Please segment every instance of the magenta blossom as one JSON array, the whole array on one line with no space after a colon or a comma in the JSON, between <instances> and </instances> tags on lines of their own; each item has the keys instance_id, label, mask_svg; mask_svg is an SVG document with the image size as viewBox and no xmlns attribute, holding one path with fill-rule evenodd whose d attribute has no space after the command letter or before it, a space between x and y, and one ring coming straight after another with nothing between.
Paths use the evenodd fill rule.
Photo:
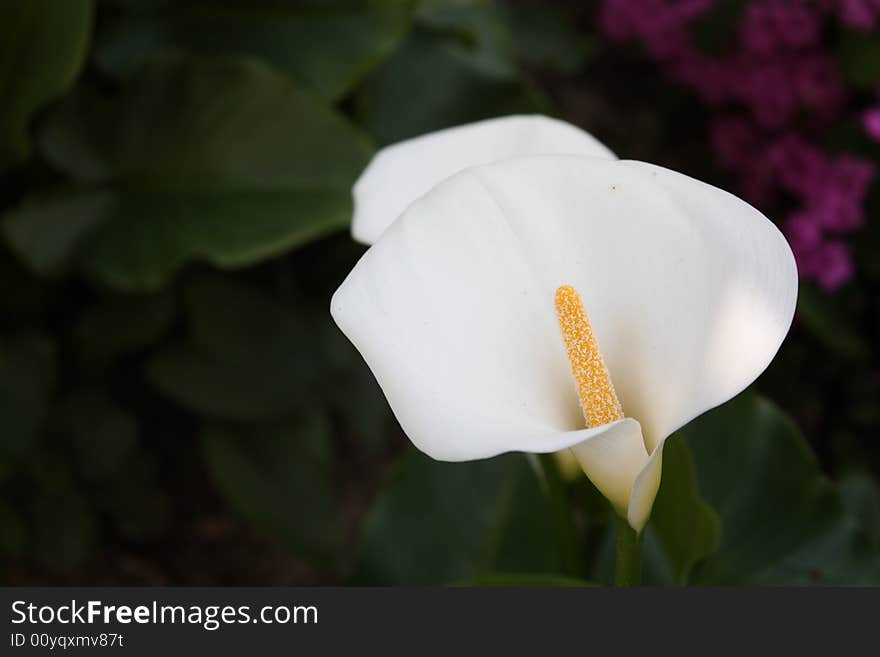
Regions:
<instances>
[{"instance_id":1,"label":"magenta blossom","mask_svg":"<svg viewBox=\"0 0 880 657\"><path fill-rule=\"evenodd\" d=\"M818 41L821 29L820 18L804 3L788 0L764 0L753 2L748 5L740 29L740 39L744 48L752 53L763 55L778 49L803 48L815 46Z\"/></svg>"},{"instance_id":2,"label":"magenta blossom","mask_svg":"<svg viewBox=\"0 0 880 657\"><path fill-rule=\"evenodd\" d=\"M878 15L880 15L880 3L876 0L826 0L825 4L836 13L842 24L848 27L866 31L874 28L876 24Z\"/></svg>"},{"instance_id":3,"label":"magenta blossom","mask_svg":"<svg viewBox=\"0 0 880 657\"><path fill-rule=\"evenodd\" d=\"M793 194L806 197L812 195L822 185L829 166L828 161L821 152L795 133L789 133L771 144L768 150L768 158L782 187Z\"/></svg>"},{"instance_id":4,"label":"magenta blossom","mask_svg":"<svg viewBox=\"0 0 880 657\"><path fill-rule=\"evenodd\" d=\"M725 56L710 56L699 49L693 39L693 20L714 7L712 0L604 0L599 27L614 41L639 40L651 58L674 80L694 90L713 111L723 112L710 123L710 141L720 164L737 176L739 192L756 206L770 206L785 191L784 198L797 206L783 226L798 260L800 275L817 281L826 290L835 290L853 277L853 264L849 248L839 237L856 231L865 224L864 199L876 173L870 162L848 155L831 156L803 136L817 134L839 119L856 95L849 95L832 49L823 44L823 37L834 38L840 29L826 29L829 20L838 19L846 28L871 29L880 18L880 0L748 0L736 33L739 42ZM880 142L880 103L857 114L867 135Z\"/></svg>"},{"instance_id":5,"label":"magenta blossom","mask_svg":"<svg viewBox=\"0 0 880 657\"><path fill-rule=\"evenodd\" d=\"M840 72L832 57L823 53L797 58L792 74L795 92L802 105L813 110L816 114L825 119L833 117L844 103L846 91Z\"/></svg>"},{"instance_id":6,"label":"magenta blossom","mask_svg":"<svg viewBox=\"0 0 880 657\"><path fill-rule=\"evenodd\" d=\"M867 135L875 141L880 141L880 106L875 106L869 108L862 113L862 125Z\"/></svg>"},{"instance_id":7,"label":"magenta blossom","mask_svg":"<svg viewBox=\"0 0 880 657\"><path fill-rule=\"evenodd\" d=\"M760 150L761 137L753 125L743 117L734 115L725 115L714 120L710 129L710 138L715 152L722 166L735 171L741 171L751 166L754 161L756 152Z\"/></svg>"},{"instance_id":8,"label":"magenta blossom","mask_svg":"<svg viewBox=\"0 0 880 657\"><path fill-rule=\"evenodd\" d=\"M831 292L837 290L854 277L854 265L849 247L842 241L830 241L824 243L816 249L798 257L798 266L803 276L815 279L824 290Z\"/></svg>"}]
</instances>

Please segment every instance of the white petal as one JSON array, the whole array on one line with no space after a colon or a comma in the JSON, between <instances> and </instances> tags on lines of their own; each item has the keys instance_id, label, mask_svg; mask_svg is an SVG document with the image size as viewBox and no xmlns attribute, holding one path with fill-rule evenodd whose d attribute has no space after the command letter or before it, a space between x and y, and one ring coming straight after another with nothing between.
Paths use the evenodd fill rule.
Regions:
<instances>
[{"instance_id":1,"label":"white petal","mask_svg":"<svg viewBox=\"0 0 880 657\"><path fill-rule=\"evenodd\" d=\"M639 388L637 405L652 408L647 418L640 417L637 407L632 412L643 422L652 423L645 433L648 449L653 453L662 440L697 416L737 395L757 378L772 361L790 327L796 306L798 279L794 257L787 242L775 225L757 210L735 196L682 174L643 162L620 162L648 176L665 190L667 197L689 224L669 258L667 270L670 276L660 281L668 288L652 297L647 316L657 329L655 336L641 336L637 342L647 356L640 360L640 384L629 383L631 389ZM641 311L634 307L630 322L636 322ZM645 394L658 396L649 401Z\"/></svg>"},{"instance_id":2,"label":"white petal","mask_svg":"<svg viewBox=\"0 0 880 657\"><path fill-rule=\"evenodd\" d=\"M662 453L665 439L657 445L652 454L636 477L633 484L628 508L625 515L631 527L637 532L641 532L648 520L661 482L662 462Z\"/></svg>"},{"instance_id":3,"label":"white petal","mask_svg":"<svg viewBox=\"0 0 880 657\"><path fill-rule=\"evenodd\" d=\"M476 177L463 174L441 184L441 188L419 201L368 250L333 297L330 310L336 322L362 354L375 375L403 429L418 448L439 460L462 460L482 458L513 450L548 453L582 441L587 436L575 435L584 425L556 321L553 296L546 297L535 283L505 217Z\"/></svg>"},{"instance_id":4,"label":"white petal","mask_svg":"<svg viewBox=\"0 0 880 657\"><path fill-rule=\"evenodd\" d=\"M611 503L619 514L626 517L634 482L647 463L649 458L638 422L630 418L605 426L609 429L591 436L571 449L588 478Z\"/></svg>"},{"instance_id":5,"label":"white petal","mask_svg":"<svg viewBox=\"0 0 880 657\"><path fill-rule=\"evenodd\" d=\"M365 244L373 244L384 231L412 202L446 178L466 168L518 156L542 154L575 154L614 159L614 154L588 133L568 123L540 115L503 117L434 132L387 147L379 151L357 181L353 189L355 206L352 228L353 238Z\"/></svg>"},{"instance_id":6,"label":"white petal","mask_svg":"<svg viewBox=\"0 0 880 657\"><path fill-rule=\"evenodd\" d=\"M554 294L558 285L571 284L580 292L626 415L640 421L648 452L689 419L735 395L758 375L774 355L790 324L796 295L796 272L789 248L775 227L758 211L726 193L676 173L639 163L570 156L546 156L514 159L465 171L442 183L413 204L366 254L333 297L332 315L369 363L405 431L417 446L435 458L457 460L485 457L509 450L548 451L561 447L583 423L555 315Z\"/></svg>"}]
</instances>

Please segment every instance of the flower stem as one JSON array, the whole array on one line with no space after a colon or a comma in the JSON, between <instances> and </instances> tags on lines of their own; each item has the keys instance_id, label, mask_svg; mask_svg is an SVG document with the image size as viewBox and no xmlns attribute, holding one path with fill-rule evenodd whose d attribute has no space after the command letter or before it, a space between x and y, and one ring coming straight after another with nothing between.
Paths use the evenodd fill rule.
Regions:
<instances>
[{"instance_id":1,"label":"flower stem","mask_svg":"<svg viewBox=\"0 0 880 657\"><path fill-rule=\"evenodd\" d=\"M637 586L641 583L642 560L642 537L632 529L626 519L617 516L617 557L615 573L615 586L620 587L628 587Z\"/></svg>"},{"instance_id":2,"label":"flower stem","mask_svg":"<svg viewBox=\"0 0 880 657\"><path fill-rule=\"evenodd\" d=\"M562 477L553 454L538 454L537 459L542 471L555 522L559 535L562 553L562 559L565 573L574 576L583 576L584 567L577 546L577 541L565 488L565 483Z\"/></svg>"}]
</instances>

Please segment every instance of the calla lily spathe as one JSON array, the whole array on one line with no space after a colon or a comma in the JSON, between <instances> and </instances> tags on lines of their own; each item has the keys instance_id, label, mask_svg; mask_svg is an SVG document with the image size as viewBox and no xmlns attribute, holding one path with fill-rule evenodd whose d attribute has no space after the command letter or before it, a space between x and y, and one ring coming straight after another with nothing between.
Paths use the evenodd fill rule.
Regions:
<instances>
[{"instance_id":1,"label":"calla lily spathe","mask_svg":"<svg viewBox=\"0 0 880 657\"><path fill-rule=\"evenodd\" d=\"M542 129L523 137L522 126L545 120L535 117L486 122L398 144L379 154L355 187L356 214L354 234L368 240L379 236L334 295L330 308L334 319L369 364L405 432L419 449L438 460L457 461L485 458L509 451L544 453L570 447L589 478L637 532L645 526L660 483L663 443L679 426L741 392L767 367L789 329L797 296L796 266L788 245L776 227L757 210L728 193L681 174L643 162L617 160L595 140L572 127L570 155L553 127L545 144ZM553 298L562 287L578 291L625 418L586 429ZM396 187L396 176L404 176L412 198Z\"/></svg>"},{"instance_id":2,"label":"calla lily spathe","mask_svg":"<svg viewBox=\"0 0 880 657\"><path fill-rule=\"evenodd\" d=\"M414 201L444 179L466 168L518 156L540 154L573 154L616 159L614 154L591 135L568 123L538 115L502 117L439 131L383 148L372 160L354 185L353 194L355 203L352 230L354 239L365 244L373 244L387 227Z\"/></svg>"}]
</instances>

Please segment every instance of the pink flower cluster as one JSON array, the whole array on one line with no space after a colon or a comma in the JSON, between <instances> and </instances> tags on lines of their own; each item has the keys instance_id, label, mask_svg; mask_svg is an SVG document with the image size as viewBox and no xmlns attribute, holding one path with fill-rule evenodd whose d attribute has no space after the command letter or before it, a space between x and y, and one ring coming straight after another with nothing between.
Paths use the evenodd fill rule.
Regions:
<instances>
[{"instance_id":1,"label":"pink flower cluster","mask_svg":"<svg viewBox=\"0 0 880 657\"><path fill-rule=\"evenodd\" d=\"M811 143L804 135L818 134L846 110L849 94L833 58L823 47L823 37L829 18L853 29L872 29L880 16L880 0L750 0L737 27L736 46L722 58L709 57L693 43L692 23L715 7L715 0L604 0L599 17L599 27L612 42L639 41L653 60L673 79L694 89L715 114L711 130L712 143L720 164L736 174L742 195L757 205L767 206L783 191L796 205L782 226L795 252L801 276L814 280L830 292L852 279L854 268L849 247L842 237L864 225L863 201L876 170L870 162L848 155L832 157ZM880 141L880 105L863 112L862 125L869 136Z\"/></svg>"},{"instance_id":2,"label":"pink flower cluster","mask_svg":"<svg viewBox=\"0 0 880 657\"><path fill-rule=\"evenodd\" d=\"M843 26L866 31L875 27L880 16L880 1L876 0L822 0L819 5L824 9L834 12Z\"/></svg>"},{"instance_id":3,"label":"pink flower cluster","mask_svg":"<svg viewBox=\"0 0 880 657\"><path fill-rule=\"evenodd\" d=\"M797 257L799 270L802 276L817 280L826 290L834 290L852 278L854 271L848 247L839 237L860 228L864 225L863 201L875 173L873 163L847 155L831 158L796 135L786 135L770 145L767 156L782 188L800 200L803 205L786 219L784 230Z\"/></svg>"}]
</instances>

